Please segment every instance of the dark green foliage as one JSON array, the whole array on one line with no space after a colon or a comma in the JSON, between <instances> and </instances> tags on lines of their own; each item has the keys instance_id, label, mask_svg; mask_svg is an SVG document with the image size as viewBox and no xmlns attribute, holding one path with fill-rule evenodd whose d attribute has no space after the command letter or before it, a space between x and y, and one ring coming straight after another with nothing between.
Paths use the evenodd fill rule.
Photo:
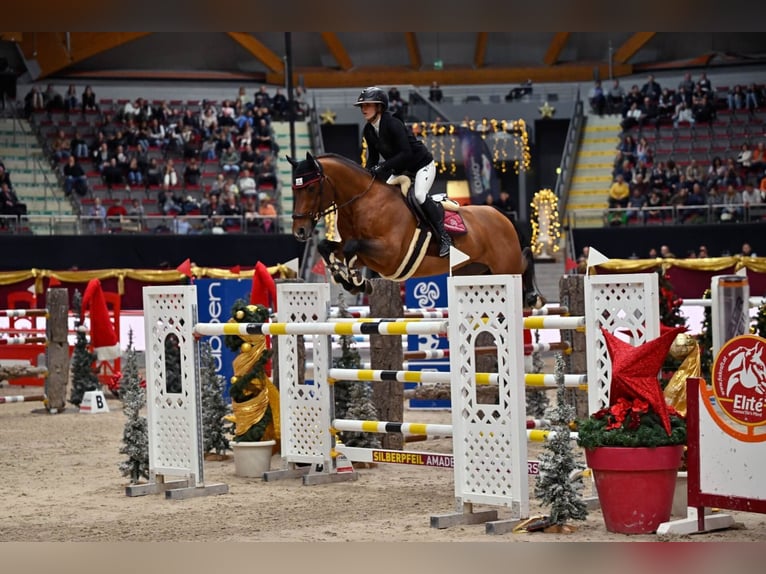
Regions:
<instances>
[{"instance_id":1,"label":"dark green foliage","mask_svg":"<svg viewBox=\"0 0 766 574\"><path fill-rule=\"evenodd\" d=\"M653 411L637 415L633 413L628 414L624 425L618 428L607 430L607 426L613 420L605 411L609 409L603 409L590 417L578 423L578 444L584 448L590 449L602 446L635 447L652 447L685 444L687 435L685 420L676 414L671 414L670 418L671 426L671 435L667 434L658 415ZM632 418L638 416L639 422L633 426L630 422Z\"/></svg>"},{"instance_id":2,"label":"dark green foliage","mask_svg":"<svg viewBox=\"0 0 766 574\"><path fill-rule=\"evenodd\" d=\"M209 342L203 339L199 344L200 355L201 399L203 438L203 451L222 455L230 447L224 417L229 414L230 408L223 396L225 384L224 377L216 373L216 366Z\"/></svg>"},{"instance_id":3,"label":"dark green foliage","mask_svg":"<svg viewBox=\"0 0 766 574\"><path fill-rule=\"evenodd\" d=\"M370 384L363 382L338 381L334 384L335 410L335 418L340 419L367 420L378 420L377 411L372 401L372 388ZM344 335L340 337L341 351L341 356L333 359L333 368L361 369L361 357L355 346L353 336ZM358 432L344 432L340 434L341 442L348 446L364 448L380 448L380 442L375 434ZM339 317L350 317L342 293L339 297Z\"/></svg>"},{"instance_id":4,"label":"dark green foliage","mask_svg":"<svg viewBox=\"0 0 766 574\"><path fill-rule=\"evenodd\" d=\"M700 350L701 375L706 381L710 382L713 362L712 347L712 307L704 307L704 317L698 342ZM711 299L711 292L708 288L703 295L703 299Z\"/></svg>"},{"instance_id":5,"label":"dark green foliage","mask_svg":"<svg viewBox=\"0 0 766 574\"><path fill-rule=\"evenodd\" d=\"M554 435L543 446L544 451L540 456L540 472L535 481L535 496L539 499L542 506L550 506L550 520L552 524L563 525L572 520L585 520L587 516L587 507L581 496L583 485L581 481L572 481L572 474L581 467L576 461L571 441L569 424L574 418L574 408L567 403L564 382L564 357L559 353L556 357L557 405L551 411L550 418Z\"/></svg>"},{"instance_id":6,"label":"dark green foliage","mask_svg":"<svg viewBox=\"0 0 766 574\"><path fill-rule=\"evenodd\" d=\"M71 385L69 402L77 407L81 404L84 394L89 391L99 390L101 386L94 366L97 356L88 350L89 344L86 329L78 324L76 339L72 355L70 367L71 377ZM73 300L75 308L80 308L82 298L79 291L75 291Z\"/></svg>"},{"instance_id":7,"label":"dark green foliage","mask_svg":"<svg viewBox=\"0 0 766 574\"><path fill-rule=\"evenodd\" d=\"M120 384L120 395L123 405L123 411L127 419L125 425L123 433L123 445L120 450L121 454L127 455L127 459L120 463L119 468L123 476L128 476L133 484L137 483L140 479L149 477L149 451L147 418L140 414L146 403L146 391L141 385L136 352L133 346L133 332L131 328Z\"/></svg>"},{"instance_id":8,"label":"dark green foliage","mask_svg":"<svg viewBox=\"0 0 766 574\"><path fill-rule=\"evenodd\" d=\"M166 389L168 393L181 393L182 389L181 356L179 338L173 333L169 333L165 339L165 359Z\"/></svg>"},{"instance_id":9,"label":"dark green foliage","mask_svg":"<svg viewBox=\"0 0 766 574\"><path fill-rule=\"evenodd\" d=\"M762 338L766 338L766 301L763 301L758 308L758 314L753 318L751 328L751 332L756 335Z\"/></svg>"}]
</instances>

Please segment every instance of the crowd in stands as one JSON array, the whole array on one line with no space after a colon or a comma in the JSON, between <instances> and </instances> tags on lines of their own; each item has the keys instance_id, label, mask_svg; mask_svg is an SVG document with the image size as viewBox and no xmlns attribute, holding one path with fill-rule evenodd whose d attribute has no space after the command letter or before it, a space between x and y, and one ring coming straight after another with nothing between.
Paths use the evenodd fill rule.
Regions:
<instances>
[{"instance_id":1,"label":"crowd in stands","mask_svg":"<svg viewBox=\"0 0 766 574\"><path fill-rule=\"evenodd\" d=\"M0 228L8 227L8 216L18 222L22 217L27 215L27 205L20 201L13 187L10 174L6 169L4 163L0 159L0 216L5 216L0 218Z\"/></svg>"},{"instance_id":2,"label":"crowd in stands","mask_svg":"<svg viewBox=\"0 0 766 574\"><path fill-rule=\"evenodd\" d=\"M106 217L118 215L134 219L150 215L162 215L179 220L165 227L192 232L242 229L253 232L277 232L277 214L278 181L275 158L279 150L272 127L272 121L289 119L288 100L279 87L272 93L263 85L250 97L243 86L230 100L193 102L139 99L131 100L98 100L89 85L80 93L71 85L62 97L51 83L44 92L33 86L24 99L24 115L52 128L45 151L59 173L64 194L83 207L81 214L89 217L95 230ZM296 119L304 119L308 111L304 91L298 86L293 99L293 109ZM103 202L108 198L122 198L118 204L106 209ZM96 116L88 122L85 116Z\"/></svg>"},{"instance_id":3,"label":"crowd in stands","mask_svg":"<svg viewBox=\"0 0 766 574\"><path fill-rule=\"evenodd\" d=\"M653 132L663 124L677 128L681 125L691 126L713 122L720 113L733 114L744 111L750 115L744 122L755 123L760 121L751 115L765 106L766 98L762 88L753 84L746 86L733 86L724 97L717 98L710 81L703 72L695 83L687 72L675 91L662 87L651 74L643 86L634 85L626 95L616 79L611 91L603 92L598 81L590 96L590 103L595 113L618 112L623 116L621 140L617 147L612 172L613 181L608 191L609 224L640 223L733 222L758 220L766 215L766 151L763 139L743 141L737 154L723 148L721 155L714 155L706 148L696 155L690 150L676 161L671 154L661 159L655 155Z\"/></svg>"}]
</instances>

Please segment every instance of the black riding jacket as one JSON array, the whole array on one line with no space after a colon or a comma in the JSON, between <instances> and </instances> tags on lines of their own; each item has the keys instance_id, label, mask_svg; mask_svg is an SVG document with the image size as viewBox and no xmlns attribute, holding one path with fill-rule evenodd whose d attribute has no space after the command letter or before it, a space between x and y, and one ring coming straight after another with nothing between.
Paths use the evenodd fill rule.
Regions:
<instances>
[{"instance_id":1,"label":"black riding jacket","mask_svg":"<svg viewBox=\"0 0 766 574\"><path fill-rule=\"evenodd\" d=\"M366 124L363 131L363 136L367 144L368 150L367 167L378 164L381 156L384 158L383 169L396 174L407 172L414 173L434 160L433 156L423 143L415 138L411 131L407 129L403 122L387 111L381 114L378 134L370 123Z\"/></svg>"}]
</instances>

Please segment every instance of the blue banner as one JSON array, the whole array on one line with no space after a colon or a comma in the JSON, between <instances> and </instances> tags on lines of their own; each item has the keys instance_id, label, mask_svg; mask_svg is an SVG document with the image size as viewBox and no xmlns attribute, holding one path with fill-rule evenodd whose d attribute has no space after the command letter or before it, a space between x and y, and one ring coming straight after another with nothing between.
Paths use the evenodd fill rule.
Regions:
<instances>
[{"instance_id":1,"label":"blue banner","mask_svg":"<svg viewBox=\"0 0 766 574\"><path fill-rule=\"evenodd\" d=\"M466 177L468 181L471 195L471 202L476 205L485 203L487 195L491 194L494 199L498 199L499 189L499 184L497 176L492 160L492 156L485 140L480 132L462 128L459 133L462 156Z\"/></svg>"},{"instance_id":2,"label":"blue banner","mask_svg":"<svg viewBox=\"0 0 766 574\"><path fill-rule=\"evenodd\" d=\"M226 323L231 317L231 308L238 299L249 301L252 285L252 278L246 279L196 279L195 284L197 288L198 300L198 318L201 323ZM223 336L206 337L211 347L211 351L216 363L216 372L224 377L226 382L224 396L228 401L229 397L230 380L233 375L233 367L232 363L236 354L225 346Z\"/></svg>"},{"instance_id":3,"label":"blue banner","mask_svg":"<svg viewBox=\"0 0 766 574\"><path fill-rule=\"evenodd\" d=\"M405 307L412 309L441 307L446 308L448 304L447 281L447 274L415 278L405 280ZM422 350L445 349L449 347L448 338L436 335L408 335L407 340L407 350L412 351Z\"/></svg>"}]
</instances>

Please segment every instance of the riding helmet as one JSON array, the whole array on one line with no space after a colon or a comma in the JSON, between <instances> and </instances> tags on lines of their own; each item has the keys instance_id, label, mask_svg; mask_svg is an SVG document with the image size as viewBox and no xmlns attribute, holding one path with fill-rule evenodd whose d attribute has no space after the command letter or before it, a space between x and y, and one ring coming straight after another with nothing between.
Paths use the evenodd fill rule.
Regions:
<instances>
[{"instance_id":1,"label":"riding helmet","mask_svg":"<svg viewBox=\"0 0 766 574\"><path fill-rule=\"evenodd\" d=\"M383 105L383 112L388 108L388 96L383 90L377 87L368 87L361 92L357 100L354 104L355 106L359 106L364 103L378 103Z\"/></svg>"}]
</instances>

